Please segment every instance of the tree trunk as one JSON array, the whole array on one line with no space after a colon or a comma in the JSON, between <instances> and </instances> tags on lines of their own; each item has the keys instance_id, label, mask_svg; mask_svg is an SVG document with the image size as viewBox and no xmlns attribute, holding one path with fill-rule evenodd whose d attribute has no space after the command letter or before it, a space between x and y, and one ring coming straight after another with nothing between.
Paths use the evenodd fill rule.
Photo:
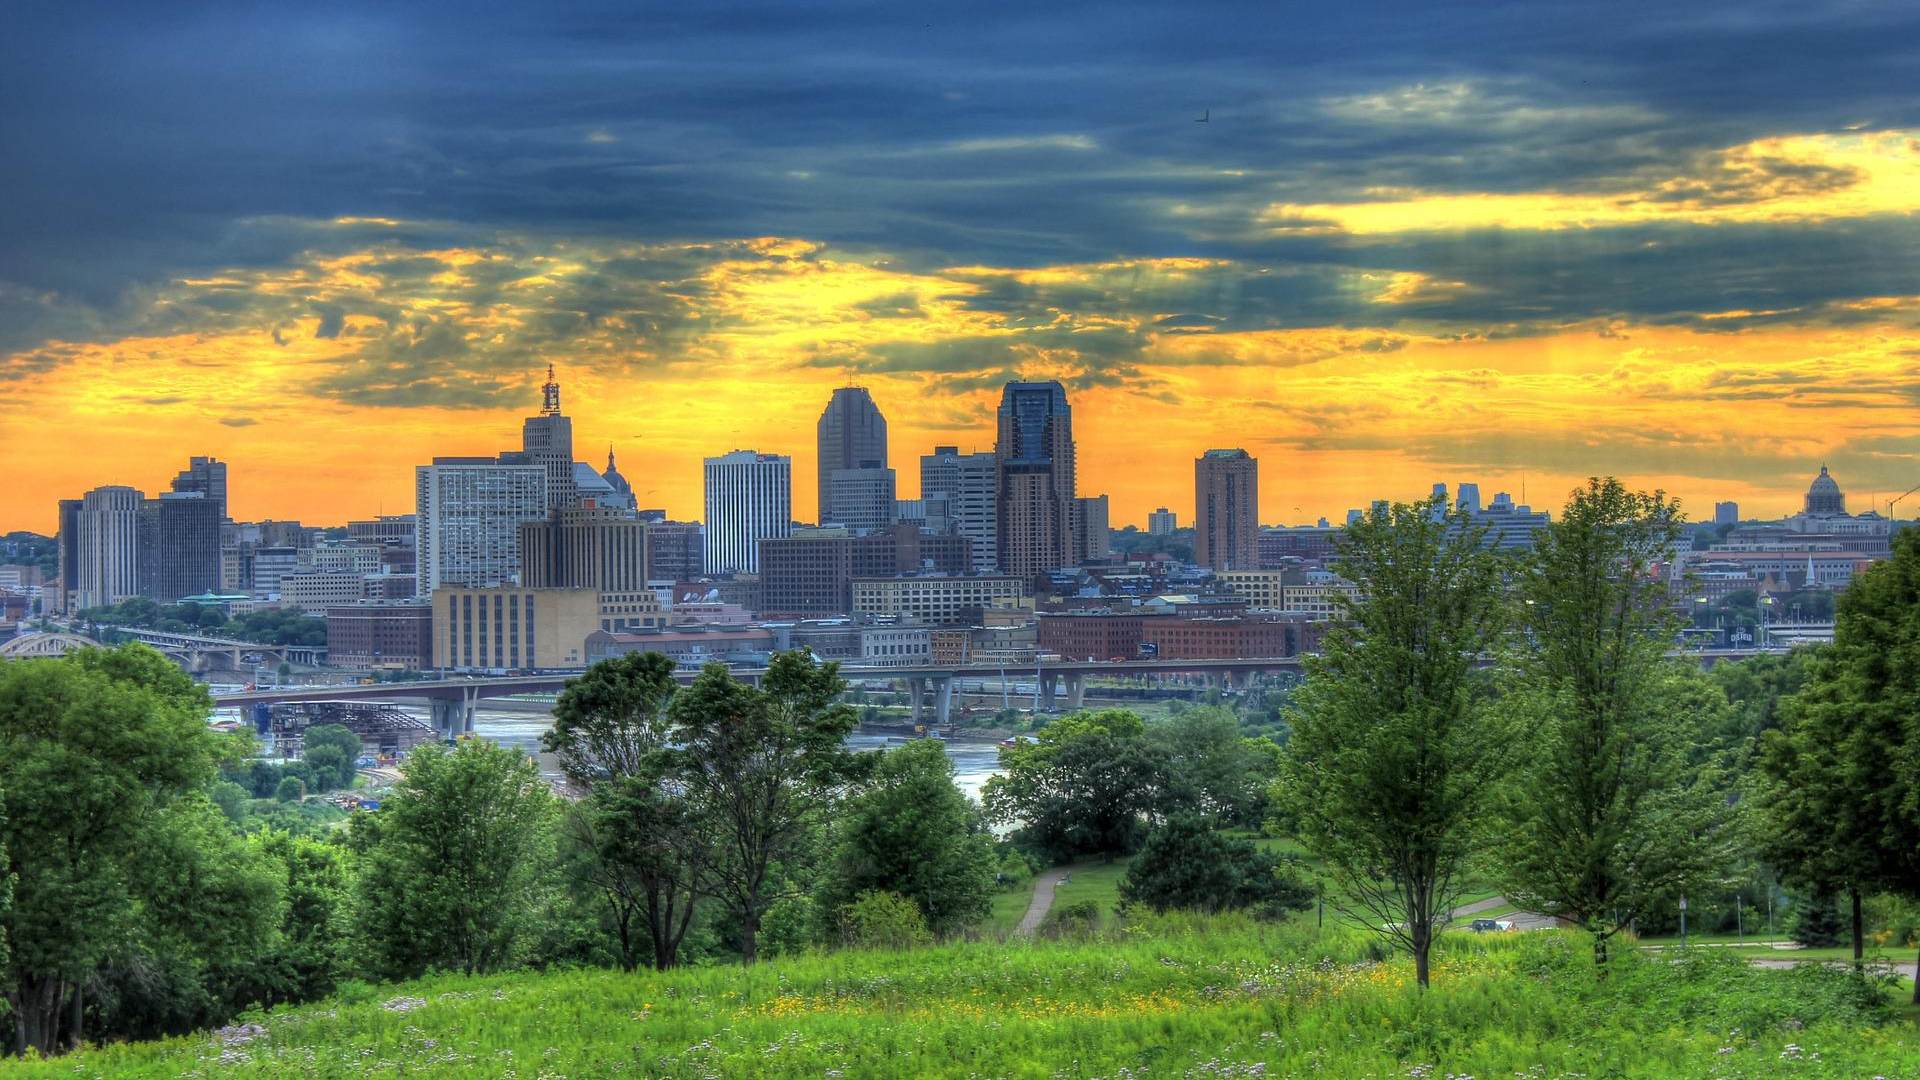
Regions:
<instances>
[{"instance_id":1,"label":"tree trunk","mask_svg":"<svg viewBox=\"0 0 1920 1080\"><path fill-rule=\"evenodd\" d=\"M1606 937L1596 934L1593 941L1593 952L1597 978L1605 979L1608 973L1609 951Z\"/></svg>"},{"instance_id":2,"label":"tree trunk","mask_svg":"<svg viewBox=\"0 0 1920 1080\"><path fill-rule=\"evenodd\" d=\"M70 1050L79 1048L83 1035L83 1022L84 992L83 985L76 983L72 995L68 1028L64 1045Z\"/></svg>"},{"instance_id":3,"label":"tree trunk","mask_svg":"<svg viewBox=\"0 0 1920 1080\"><path fill-rule=\"evenodd\" d=\"M1916 957L1915 979L1915 988L1913 998L1913 1003L1920 1006L1920 955Z\"/></svg>"},{"instance_id":4,"label":"tree trunk","mask_svg":"<svg viewBox=\"0 0 1920 1080\"><path fill-rule=\"evenodd\" d=\"M1854 968L1856 974L1864 974L1863 953L1864 943L1862 897L1859 888L1855 887L1850 890L1852 923L1851 927Z\"/></svg>"},{"instance_id":5,"label":"tree trunk","mask_svg":"<svg viewBox=\"0 0 1920 1080\"><path fill-rule=\"evenodd\" d=\"M1417 925L1413 928L1412 937L1413 949L1416 968L1416 979L1418 987L1423 991L1429 988L1430 980L1430 954L1432 937L1430 925Z\"/></svg>"},{"instance_id":6,"label":"tree trunk","mask_svg":"<svg viewBox=\"0 0 1920 1080\"><path fill-rule=\"evenodd\" d=\"M757 956L757 938L760 921L759 912L743 913L741 928L741 948L743 963L749 965L755 964Z\"/></svg>"}]
</instances>

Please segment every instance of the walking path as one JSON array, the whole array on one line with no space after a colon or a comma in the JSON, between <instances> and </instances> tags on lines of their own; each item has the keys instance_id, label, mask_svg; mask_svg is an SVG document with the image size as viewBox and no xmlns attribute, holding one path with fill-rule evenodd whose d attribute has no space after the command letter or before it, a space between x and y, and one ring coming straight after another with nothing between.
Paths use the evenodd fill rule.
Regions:
<instances>
[{"instance_id":1,"label":"walking path","mask_svg":"<svg viewBox=\"0 0 1920 1080\"><path fill-rule=\"evenodd\" d=\"M1031 902L1016 931L1019 935L1030 936L1038 929L1052 906L1056 888L1069 874L1069 868L1055 868L1043 872L1036 877Z\"/></svg>"},{"instance_id":2,"label":"walking path","mask_svg":"<svg viewBox=\"0 0 1920 1080\"><path fill-rule=\"evenodd\" d=\"M1492 911L1511 906L1511 902L1503 896L1496 896L1459 907L1450 911L1450 921L1457 923L1465 921L1482 912ZM1558 925L1557 920L1549 916L1525 912L1515 911L1496 917L1502 921L1511 922L1516 930L1550 929Z\"/></svg>"}]
</instances>

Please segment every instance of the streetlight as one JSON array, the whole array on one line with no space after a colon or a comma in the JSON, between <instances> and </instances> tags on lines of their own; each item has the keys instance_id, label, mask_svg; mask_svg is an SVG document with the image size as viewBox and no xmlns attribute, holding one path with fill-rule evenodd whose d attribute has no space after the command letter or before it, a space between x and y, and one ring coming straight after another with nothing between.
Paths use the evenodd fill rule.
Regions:
<instances>
[{"instance_id":1,"label":"streetlight","mask_svg":"<svg viewBox=\"0 0 1920 1080\"><path fill-rule=\"evenodd\" d=\"M1683 949L1687 947L1688 942L1687 919L1688 902L1686 897L1683 893L1679 901L1680 927L1682 939L1681 945Z\"/></svg>"}]
</instances>

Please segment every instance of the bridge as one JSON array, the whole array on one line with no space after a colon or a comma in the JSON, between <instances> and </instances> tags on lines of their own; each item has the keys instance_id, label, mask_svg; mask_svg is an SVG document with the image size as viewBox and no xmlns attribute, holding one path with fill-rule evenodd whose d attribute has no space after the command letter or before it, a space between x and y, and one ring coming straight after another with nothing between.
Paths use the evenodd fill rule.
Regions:
<instances>
[{"instance_id":1,"label":"bridge","mask_svg":"<svg viewBox=\"0 0 1920 1080\"><path fill-rule=\"evenodd\" d=\"M103 634L109 632L146 643L184 663L194 671L196 660L200 662L199 670L205 670L205 659L215 656L227 657L231 669L238 671L255 662L243 658L256 655L262 658L258 662L276 666L280 663L320 666L326 663L326 646L282 645L241 641L202 635L165 632L145 628L104 625L99 628Z\"/></svg>"},{"instance_id":2,"label":"bridge","mask_svg":"<svg viewBox=\"0 0 1920 1080\"><path fill-rule=\"evenodd\" d=\"M994 664L892 666L842 663L838 673L848 681L899 680L906 682L912 721L923 722L930 708L935 725L949 724L956 682L967 679L999 681L1004 688L1033 676L1038 707L1046 712L1063 706L1070 711L1082 708L1089 676L1183 675L1204 677L1215 689L1242 687L1254 675L1304 672L1304 656L1278 658L1094 660L1083 661L1051 659L1017 666ZM411 699L429 702L435 729L448 738L471 732L478 703L488 698L559 691L582 672L568 671L506 676L448 678L401 683L328 685L246 691L214 696L215 704L224 707L269 706L277 703ZM1674 654L1693 657L1707 667L1723 660L1746 658L1768 649L1678 649ZM765 668L734 669L735 678L757 685ZM687 684L700 673L697 668L680 668L675 678Z\"/></svg>"}]
</instances>

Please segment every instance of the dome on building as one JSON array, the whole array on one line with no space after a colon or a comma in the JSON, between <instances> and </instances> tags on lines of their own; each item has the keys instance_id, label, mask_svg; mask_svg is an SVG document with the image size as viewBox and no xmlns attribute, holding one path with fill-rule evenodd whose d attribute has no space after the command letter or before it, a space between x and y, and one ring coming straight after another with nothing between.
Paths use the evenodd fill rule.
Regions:
<instances>
[{"instance_id":1,"label":"dome on building","mask_svg":"<svg viewBox=\"0 0 1920 1080\"><path fill-rule=\"evenodd\" d=\"M1824 465L1808 490L1805 500L1805 513L1809 515L1845 515L1845 496Z\"/></svg>"},{"instance_id":2,"label":"dome on building","mask_svg":"<svg viewBox=\"0 0 1920 1080\"><path fill-rule=\"evenodd\" d=\"M602 475L606 483L617 493L630 498L632 494L631 485L617 469L615 463L614 450L609 446L606 469Z\"/></svg>"}]
</instances>

